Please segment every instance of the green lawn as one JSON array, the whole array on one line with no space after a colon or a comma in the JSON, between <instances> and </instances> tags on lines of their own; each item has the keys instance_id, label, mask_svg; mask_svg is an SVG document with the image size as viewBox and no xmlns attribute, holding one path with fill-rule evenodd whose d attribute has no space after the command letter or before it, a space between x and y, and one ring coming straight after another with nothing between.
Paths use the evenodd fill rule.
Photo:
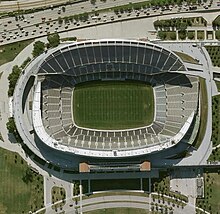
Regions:
<instances>
[{"instance_id":1,"label":"green lawn","mask_svg":"<svg viewBox=\"0 0 220 214\"><path fill-rule=\"evenodd\" d=\"M220 128L219 124L220 118L220 107L219 109L220 101L220 95L219 95L212 97L212 139L213 145L214 147L219 145L220 141ZM209 160L212 161L220 160L220 148L217 148L213 150L211 156L210 154Z\"/></svg>"},{"instance_id":2,"label":"green lawn","mask_svg":"<svg viewBox=\"0 0 220 214\"><path fill-rule=\"evenodd\" d=\"M142 209L130 208L110 208L108 209L101 209L93 211L85 212L85 214L147 214L154 213L147 210Z\"/></svg>"},{"instance_id":3,"label":"green lawn","mask_svg":"<svg viewBox=\"0 0 220 214\"><path fill-rule=\"evenodd\" d=\"M220 67L220 53L219 55L220 51L220 46L205 46L205 47L209 54L213 65L214 66Z\"/></svg>"},{"instance_id":4,"label":"green lawn","mask_svg":"<svg viewBox=\"0 0 220 214\"><path fill-rule=\"evenodd\" d=\"M194 147L198 149L200 145L201 144L205 134L207 122L206 117L207 119L208 111L208 102L207 91L205 79L201 78L200 79L200 119L200 124L197 136L193 144Z\"/></svg>"},{"instance_id":5,"label":"green lawn","mask_svg":"<svg viewBox=\"0 0 220 214\"><path fill-rule=\"evenodd\" d=\"M205 32L202 30L198 30L197 33L197 39L202 40L206 39L205 38Z\"/></svg>"},{"instance_id":6,"label":"green lawn","mask_svg":"<svg viewBox=\"0 0 220 214\"><path fill-rule=\"evenodd\" d=\"M213 146L217 146L220 142L219 143L220 139L220 128L219 124L220 118L220 107L219 109L220 101L220 97L219 95L212 97L212 136Z\"/></svg>"},{"instance_id":7,"label":"green lawn","mask_svg":"<svg viewBox=\"0 0 220 214\"><path fill-rule=\"evenodd\" d=\"M27 40L23 41L9 44L2 46L0 46L0 65L4 64L8 62L13 61L16 56L27 46L34 41L32 40Z\"/></svg>"},{"instance_id":8,"label":"green lawn","mask_svg":"<svg viewBox=\"0 0 220 214\"><path fill-rule=\"evenodd\" d=\"M204 191L205 195L204 199L197 199L197 206L198 206L213 214L215 214L219 213L220 207L220 174L216 173L205 173L204 180L205 184L205 188Z\"/></svg>"},{"instance_id":9,"label":"green lawn","mask_svg":"<svg viewBox=\"0 0 220 214\"><path fill-rule=\"evenodd\" d=\"M219 81L215 81L218 91L220 92L220 82Z\"/></svg>"},{"instance_id":10,"label":"green lawn","mask_svg":"<svg viewBox=\"0 0 220 214\"><path fill-rule=\"evenodd\" d=\"M28 213L31 209L32 211L40 209L43 204L43 177L35 173L29 168L24 160L16 153L5 150L0 148L0 204L0 214L17 214Z\"/></svg>"},{"instance_id":11,"label":"green lawn","mask_svg":"<svg viewBox=\"0 0 220 214\"><path fill-rule=\"evenodd\" d=\"M174 51L175 53L176 54L185 62L193 63L198 64L198 63L194 58L187 54L180 52Z\"/></svg>"},{"instance_id":12,"label":"green lawn","mask_svg":"<svg viewBox=\"0 0 220 214\"><path fill-rule=\"evenodd\" d=\"M75 87L73 94L73 111L74 119L75 123L79 126L90 128L101 129L122 129L139 127L151 124L153 120L154 112L154 104L153 91L152 87L143 83L138 82L124 81L126 82L118 81L97 81L88 83L80 84Z\"/></svg>"},{"instance_id":13,"label":"green lawn","mask_svg":"<svg viewBox=\"0 0 220 214\"><path fill-rule=\"evenodd\" d=\"M60 207L63 207L65 204L66 195L65 190L63 187L53 186L52 191L51 189L52 200L52 204L56 203L56 205L52 205L52 209L56 209L55 210ZM61 201L63 202L55 203L59 201Z\"/></svg>"}]
</instances>

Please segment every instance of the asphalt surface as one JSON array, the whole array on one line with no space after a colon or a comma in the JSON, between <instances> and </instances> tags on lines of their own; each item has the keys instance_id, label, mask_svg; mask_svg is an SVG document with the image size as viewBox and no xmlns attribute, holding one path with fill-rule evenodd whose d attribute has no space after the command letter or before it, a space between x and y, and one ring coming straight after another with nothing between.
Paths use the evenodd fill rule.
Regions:
<instances>
[{"instance_id":1,"label":"asphalt surface","mask_svg":"<svg viewBox=\"0 0 220 214\"><path fill-rule=\"evenodd\" d=\"M152 21L162 18L166 18L190 16L199 16L198 11L206 12L210 10L217 9L216 0L214 0L213 4L209 9L205 9L203 5L198 6L197 10L192 11L188 10L184 5L178 13L178 7L174 7L170 10L166 10L161 12L161 8L157 9L150 8L137 11L127 12L121 13L117 15L112 11L106 11L98 15L94 20L90 15L88 21L84 22L80 21L75 21L61 24L57 22L58 17L64 17L76 14L80 14L86 12L92 12L102 9L106 9L115 6L126 4L127 2L123 0L119 0L115 1L109 0L105 3L103 3L98 1L97 4L93 5L88 1L66 6L65 12L59 8L50 9L43 11L38 12L31 14L24 15L24 18L20 19L16 21L14 17L5 18L0 20L0 45L6 44L17 41L20 41L47 35L48 33L61 32L69 30L75 30L79 29L80 32L84 28L89 28L98 26L103 24L109 28L107 32L115 30L111 29L111 24L120 21L128 22L126 20L136 19L141 22L143 22L140 18L148 17L149 22L151 21L150 27L154 25ZM141 1L139 0L134 0L133 3ZM210 20L210 15L206 17ZM154 30L152 27L149 29ZM108 22L110 25L106 25ZM37 23L40 26L36 26Z\"/></svg>"}]
</instances>

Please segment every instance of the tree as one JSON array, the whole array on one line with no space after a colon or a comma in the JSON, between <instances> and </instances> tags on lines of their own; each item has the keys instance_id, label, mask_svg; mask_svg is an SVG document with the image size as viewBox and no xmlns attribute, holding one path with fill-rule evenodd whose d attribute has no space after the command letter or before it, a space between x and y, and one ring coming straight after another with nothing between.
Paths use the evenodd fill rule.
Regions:
<instances>
[{"instance_id":1,"label":"tree","mask_svg":"<svg viewBox=\"0 0 220 214\"><path fill-rule=\"evenodd\" d=\"M199 40L203 40L204 38L204 31L197 31L197 37Z\"/></svg>"},{"instance_id":2,"label":"tree","mask_svg":"<svg viewBox=\"0 0 220 214\"><path fill-rule=\"evenodd\" d=\"M8 77L9 83L8 96L13 96L14 89L16 84L21 72L21 69L17 66L19 65L15 65L14 67L13 65L12 71L9 75Z\"/></svg>"},{"instance_id":3,"label":"tree","mask_svg":"<svg viewBox=\"0 0 220 214\"><path fill-rule=\"evenodd\" d=\"M170 39L172 40L176 40L176 33L177 32L173 31L171 32L170 33Z\"/></svg>"},{"instance_id":4,"label":"tree","mask_svg":"<svg viewBox=\"0 0 220 214\"><path fill-rule=\"evenodd\" d=\"M36 57L43 53L45 49L45 43L40 41L38 41L34 43L34 48L32 53L33 57Z\"/></svg>"},{"instance_id":5,"label":"tree","mask_svg":"<svg viewBox=\"0 0 220 214\"><path fill-rule=\"evenodd\" d=\"M16 131L16 127L15 122L13 117L11 117L7 120L9 121L6 123L7 130L8 128L9 133L15 133Z\"/></svg>"},{"instance_id":6,"label":"tree","mask_svg":"<svg viewBox=\"0 0 220 214\"><path fill-rule=\"evenodd\" d=\"M189 37L187 38L191 40L194 39L195 35L194 31L188 31L187 36Z\"/></svg>"},{"instance_id":7,"label":"tree","mask_svg":"<svg viewBox=\"0 0 220 214\"><path fill-rule=\"evenodd\" d=\"M185 31L187 28L187 23L183 22L182 21L178 27L178 30L183 31Z\"/></svg>"},{"instance_id":8,"label":"tree","mask_svg":"<svg viewBox=\"0 0 220 214\"><path fill-rule=\"evenodd\" d=\"M159 20L157 20L153 23L154 25L154 27L157 31L160 26L161 28L161 24Z\"/></svg>"},{"instance_id":9,"label":"tree","mask_svg":"<svg viewBox=\"0 0 220 214\"><path fill-rule=\"evenodd\" d=\"M15 138L18 143L22 143L22 140L17 130L15 122L13 117L11 117L7 120L9 121L6 123L7 130L8 128L9 133L13 134Z\"/></svg>"},{"instance_id":10,"label":"tree","mask_svg":"<svg viewBox=\"0 0 220 214\"><path fill-rule=\"evenodd\" d=\"M47 39L49 43L49 47L57 47L60 43L60 37L58 33L53 33L55 34L51 34L47 36Z\"/></svg>"},{"instance_id":11,"label":"tree","mask_svg":"<svg viewBox=\"0 0 220 214\"><path fill-rule=\"evenodd\" d=\"M162 31L159 31L158 33L158 37L163 40L166 38L166 32Z\"/></svg>"},{"instance_id":12,"label":"tree","mask_svg":"<svg viewBox=\"0 0 220 214\"><path fill-rule=\"evenodd\" d=\"M29 58L28 56L27 59L22 63L21 67L23 70L26 66L31 60L30 56Z\"/></svg>"},{"instance_id":13,"label":"tree","mask_svg":"<svg viewBox=\"0 0 220 214\"><path fill-rule=\"evenodd\" d=\"M178 34L179 34L179 38L182 40L186 39L186 31L179 31Z\"/></svg>"},{"instance_id":14,"label":"tree","mask_svg":"<svg viewBox=\"0 0 220 214\"><path fill-rule=\"evenodd\" d=\"M63 5L62 10L64 13L66 10L66 9Z\"/></svg>"},{"instance_id":15,"label":"tree","mask_svg":"<svg viewBox=\"0 0 220 214\"><path fill-rule=\"evenodd\" d=\"M63 22L63 19L60 17L58 17L58 23L60 26Z\"/></svg>"},{"instance_id":16,"label":"tree","mask_svg":"<svg viewBox=\"0 0 220 214\"><path fill-rule=\"evenodd\" d=\"M79 15L75 15L72 17L76 20L74 21L79 21Z\"/></svg>"},{"instance_id":17,"label":"tree","mask_svg":"<svg viewBox=\"0 0 220 214\"><path fill-rule=\"evenodd\" d=\"M90 0L90 3L94 5L96 2L96 0Z\"/></svg>"},{"instance_id":18,"label":"tree","mask_svg":"<svg viewBox=\"0 0 220 214\"><path fill-rule=\"evenodd\" d=\"M28 167L25 172L25 174L22 178L22 179L27 185L29 182L33 182L33 174L30 167Z\"/></svg>"},{"instance_id":19,"label":"tree","mask_svg":"<svg viewBox=\"0 0 220 214\"><path fill-rule=\"evenodd\" d=\"M87 21L89 16L88 17L88 13L85 12L85 13L79 15L79 16L80 21L84 21L83 22Z\"/></svg>"},{"instance_id":20,"label":"tree","mask_svg":"<svg viewBox=\"0 0 220 214\"><path fill-rule=\"evenodd\" d=\"M216 31L215 32L216 39L220 40L220 30L218 30Z\"/></svg>"},{"instance_id":21,"label":"tree","mask_svg":"<svg viewBox=\"0 0 220 214\"><path fill-rule=\"evenodd\" d=\"M78 195L80 192L79 186L79 182L77 180L74 184L73 194L76 195Z\"/></svg>"},{"instance_id":22,"label":"tree","mask_svg":"<svg viewBox=\"0 0 220 214\"><path fill-rule=\"evenodd\" d=\"M69 17L64 17L64 20L65 24L69 23Z\"/></svg>"}]
</instances>

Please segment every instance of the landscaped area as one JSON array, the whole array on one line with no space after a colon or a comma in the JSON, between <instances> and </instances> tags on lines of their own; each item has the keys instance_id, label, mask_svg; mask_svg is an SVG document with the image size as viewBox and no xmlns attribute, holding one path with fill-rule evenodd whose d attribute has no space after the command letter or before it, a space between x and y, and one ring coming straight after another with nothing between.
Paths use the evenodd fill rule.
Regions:
<instances>
[{"instance_id":1,"label":"landscaped area","mask_svg":"<svg viewBox=\"0 0 220 214\"><path fill-rule=\"evenodd\" d=\"M220 82L219 81L215 81L218 91L220 92Z\"/></svg>"},{"instance_id":2,"label":"landscaped area","mask_svg":"<svg viewBox=\"0 0 220 214\"><path fill-rule=\"evenodd\" d=\"M204 27L207 25L207 21L202 17L191 17L187 18L174 18L162 20L157 20L154 22L154 26L157 31L158 29L158 37L163 40L176 40L176 31L178 31L178 37L180 40L191 39L189 40L196 39L202 40L205 39L205 32L203 31L198 31L197 36L197 38L195 38L195 31L190 29L189 27Z\"/></svg>"},{"instance_id":3,"label":"landscaped area","mask_svg":"<svg viewBox=\"0 0 220 214\"><path fill-rule=\"evenodd\" d=\"M1 188L0 195L0 213L17 214L27 213L30 211L36 211L44 206L43 200L44 202L43 178L42 176L34 172L29 168L24 160L16 153L5 150L1 148L0 151L0 190Z\"/></svg>"},{"instance_id":4,"label":"landscaped area","mask_svg":"<svg viewBox=\"0 0 220 214\"><path fill-rule=\"evenodd\" d=\"M212 97L212 138L213 146L217 148L215 148L212 152L212 153L209 158L210 161L215 161L220 160L220 148L217 147L220 143L220 127L219 123L220 119L220 107L219 109L220 101L220 95L219 95Z\"/></svg>"},{"instance_id":5,"label":"landscaped area","mask_svg":"<svg viewBox=\"0 0 220 214\"><path fill-rule=\"evenodd\" d=\"M205 47L209 54L213 65L214 66L220 67L220 53L219 55L220 51L220 46L205 46Z\"/></svg>"},{"instance_id":6,"label":"landscaped area","mask_svg":"<svg viewBox=\"0 0 220 214\"><path fill-rule=\"evenodd\" d=\"M13 43L2 46L0 46L0 65L1 65L8 62L13 61L16 56L27 46L34 41L32 40L25 40L25 41Z\"/></svg>"},{"instance_id":7,"label":"landscaped area","mask_svg":"<svg viewBox=\"0 0 220 214\"><path fill-rule=\"evenodd\" d=\"M134 128L149 125L152 123L154 114L154 105L153 90L151 86L143 83L131 81L97 81L88 83L80 84L75 87L73 94L73 110L74 120L77 125L83 127L101 129L115 129Z\"/></svg>"},{"instance_id":8,"label":"landscaped area","mask_svg":"<svg viewBox=\"0 0 220 214\"><path fill-rule=\"evenodd\" d=\"M197 39L200 40L204 40L205 38L205 32L202 30L198 30L197 33Z\"/></svg>"},{"instance_id":9,"label":"landscaped area","mask_svg":"<svg viewBox=\"0 0 220 214\"><path fill-rule=\"evenodd\" d=\"M219 199L220 193L220 174L218 173L204 173L204 180L205 185L204 193L205 195L204 199L197 199L197 206L202 208L207 211L213 214L215 214L219 213L220 207Z\"/></svg>"},{"instance_id":10,"label":"landscaped area","mask_svg":"<svg viewBox=\"0 0 220 214\"><path fill-rule=\"evenodd\" d=\"M160 172L160 174L159 178L156 178L152 179L152 192L155 192L162 195L161 197L163 198L160 198L165 200L166 195L167 196L173 198L171 201L172 201L172 203L178 202L180 200L186 202L188 202L188 200L187 196L182 195L178 193L176 193L172 191L170 191L170 178L168 173L166 172ZM179 204L181 203L183 202L179 202ZM168 200L167 198L166 200Z\"/></svg>"},{"instance_id":11,"label":"landscaped area","mask_svg":"<svg viewBox=\"0 0 220 214\"><path fill-rule=\"evenodd\" d=\"M54 186L51 191L52 198L52 202L53 204L55 203L57 204L53 205L52 204L52 208L56 210L59 207L63 207L65 205L65 201L64 201L66 197L65 189L61 187L55 186ZM57 202L58 202L60 203L56 203Z\"/></svg>"},{"instance_id":12,"label":"landscaped area","mask_svg":"<svg viewBox=\"0 0 220 214\"><path fill-rule=\"evenodd\" d=\"M197 150L201 144L205 134L206 130L207 120L206 120L208 113L208 98L206 84L205 79L201 78L200 79L200 118L203 118L201 119L200 120L200 124L198 133L194 142L193 145Z\"/></svg>"},{"instance_id":13,"label":"landscaped area","mask_svg":"<svg viewBox=\"0 0 220 214\"><path fill-rule=\"evenodd\" d=\"M219 108L220 102L220 97L219 95L212 97L212 121L213 119L212 128L212 138L213 146L217 146L220 142L220 127L219 123L220 119L220 106Z\"/></svg>"},{"instance_id":14,"label":"landscaped area","mask_svg":"<svg viewBox=\"0 0 220 214\"><path fill-rule=\"evenodd\" d=\"M197 60L192 57L189 55L182 52L180 52L174 51L175 55L176 54L185 62L198 64Z\"/></svg>"}]
</instances>

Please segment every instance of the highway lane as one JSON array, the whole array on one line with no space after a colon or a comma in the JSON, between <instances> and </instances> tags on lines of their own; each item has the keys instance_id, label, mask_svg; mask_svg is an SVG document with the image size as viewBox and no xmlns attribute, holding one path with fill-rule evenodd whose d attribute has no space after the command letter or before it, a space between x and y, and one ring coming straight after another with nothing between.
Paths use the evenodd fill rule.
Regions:
<instances>
[{"instance_id":1,"label":"highway lane","mask_svg":"<svg viewBox=\"0 0 220 214\"><path fill-rule=\"evenodd\" d=\"M49 9L46 10L24 15L24 20L20 20L16 21L14 17L10 17L6 18L0 20L0 23L2 27L0 28L0 32L13 30L14 29L18 29L17 23L18 24L22 27L22 28L37 24L42 22L42 18L45 18L45 21L55 20L59 17L64 17L82 13L87 12L91 12L94 10L98 10L103 9L110 8L116 5L123 5L127 3L123 0L117 0L117 2L113 1L114 0L110 0L105 3L100 2L95 5L93 5L89 2L83 2L66 6L65 8L65 12L64 13L61 9L59 15L59 8ZM134 2L140 2L140 0L134 0ZM34 18L30 18L32 14L34 16Z\"/></svg>"},{"instance_id":2,"label":"highway lane","mask_svg":"<svg viewBox=\"0 0 220 214\"><path fill-rule=\"evenodd\" d=\"M75 1L59 0L45 0L29 1L24 0L26 1L19 0L21 1L5 1L1 2L0 7L0 11L2 12L18 10L18 9L22 10L35 8L39 7L55 5L69 2L73 2ZM87 8L88 9L87 5L88 5L95 9L96 7L101 8L106 8L110 7L115 6L126 4L128 3L128 1L122 0L115 0L117 1L112 0L108 0L105 2L97 1L94 5L90 3L90 0L88 2L88 0L83 2L70 5L66 5L67 9L73 5L74 7L78 5L78 4ZM132 3L141 2L144 0L132 0Z\"/></svg>"},{"instance_id":3,"label":"highway lane","mask_svg":"<svg viewBox=\"0 0 220 214\"><path fill-rule=\"evenodd\" d=\"M24 20L15 21L15 17L10 17L2 19L0 21L1 26L0 31L7 31L18 28L17 25L18 24L22 27L26 27L32 25L42 22L42 18L45 18L45 21L55 20L59 17L71 16L71 15L84 13L85 12L89 12L106 9L109 8L116 6L127 4L128 3L124 0L119 0L115 1L111 0L109 0L105 3L101 2L98 2L94 5L91 4L90 1L78 3L70 5L65 6L65 12L63 12L61 8L48 9L46 10L24 15ZM169 13L177 13L178 8L173 6L172 10L167 10L162 12L166 14ZM150 14L159 14L161 13L160 9L156 10L153 10L152 8L148 10ZM141 0L132 0L133 3L137 2L141 2ZM183 9L182 7L181 12L185 12L187 8ZM204 9L202 5L197 9ZM215 2L214 2L211 8L215 7Z\"/></svg>"},{"instance_id":4,"label":"highway lane","mask_svg":"<svg viewBox=\"0 0 220 214\"><path fill-rule=\"evenodd\" d=\"M114 23L120 21L128 22L130 20L135 18L135 19L143 23L143 19L139 19L140 17L144 18L145 16L149 22L149 26L148 30L154 31L153 24L152 22L158 19L158 16L162 18L162 19L176 17L200 16L202 15L194 11L185 13L174 13L175 11L166 11L167 14L160 15L160 11L153 12L146 9L140 12L138 11L133 11L130 13L126 13L120 14L119 18L115 13L110 11L99 15L100 20L94 19L89 16L89 20L85 22L75 21L73 23L69 22L68 24L62 23L64 24L59 24L58 21L54 20L52 16L47 16L46 20L51 20L50 22L46 22L42 23L42 16L39 14L33 18L30 18L30 15L26 15L25 21L17 21L19 22L14 21L6 26L7 27L2 28L0 37L1 45L6 44L17 41L21 41L27 39L36 38L41 36L45 36L49 33L58 32L63 32L69 30L73 30L80 29L83 27L87 27L98 26L99 24ZM218 15L218 12L213 12L211 13L204 13L204 17L208 20L211 16L214 20L214 17ZM20 28L17 27L16 24L20 24ZM151 15L146 15L148 11ZM35 25L40 22L38 27ZM29 21L31 23L26 23ZM106 25L108 27L112 26ZM111 20L113 16L113 20ZM111 30L111 28L108 29Z\"/></svg>"}]
</instances>

